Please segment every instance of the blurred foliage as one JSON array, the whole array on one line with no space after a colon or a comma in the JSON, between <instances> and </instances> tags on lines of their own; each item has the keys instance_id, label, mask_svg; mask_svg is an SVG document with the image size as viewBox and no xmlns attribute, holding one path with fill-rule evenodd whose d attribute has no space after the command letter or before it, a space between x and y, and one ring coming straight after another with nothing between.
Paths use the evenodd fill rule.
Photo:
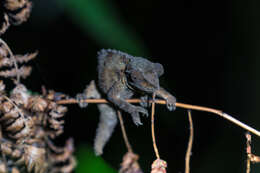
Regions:
<instances>
[{"instance_id":1,"label":"blurred foliage","mask_svg":"<svg viewBox=\"0 0 260 173\"><path fill-rule=\"evenodd\" d=\"M116 171L112 168L100 157L95 156L92 147L90 147L85 145L83 146L77 147L76 157L78 161L78 164L76 169L76 173L89 173L93 172L108 173L114 173L118 172Z\"/></svg>"},{"instance_id":2,"label":"blurred foliage","mask_svg":"<svg viewBox=\"0 0 260 173\"><path fill-rule=\"evenodd\" d=\"M118 14L116 9L113 5L111 1L101 0L60 0L59 2L78 24L80 26L95 40L105 47L112 48L120 50L134 54L143 54L145 51L145 49L140 38L138 38L137 34L133 32L127 24L121 19L119 14Z\"/></svg>"}]
</instances>

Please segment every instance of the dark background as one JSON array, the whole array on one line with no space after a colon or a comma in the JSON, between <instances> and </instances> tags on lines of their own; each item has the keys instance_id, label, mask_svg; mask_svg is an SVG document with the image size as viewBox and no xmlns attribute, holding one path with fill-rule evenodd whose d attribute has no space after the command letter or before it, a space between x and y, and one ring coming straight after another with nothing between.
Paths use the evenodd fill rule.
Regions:
<instances>
[{"instance_id":1,"label":"dark background","mask_svg":"<svg viewBox=\"0 0 260 173\"><path fill-rule=\"evenodd\" d=\"M62 1L46 0L35 0L30 20L22 25L17 27L12 26L3 37L15 53L24 53L38 50L39 54L37 58L32 64L34 68L32 76L24 82L30 90L39 92L42 85L50 89L68 94L73 96L82 91L89 82L97 77L96 65L97 67L96 54L102 48L110 48L119 49L133 55L145 57L152 61L162 63L166 72L161 79L161 85L177 97L177 101L220 109L232 115L236 118L259 129L260 129L259 109L260 87L260 63L259 59L260 51L260 24L259 1L255 0L248 1L214 0L209 1L203 0L199 1L191 0L176 1L132 0L98 0L94 1L86 0L66 0ZM193 111L195 137L191 161L191 171L195 173L208 172L245 172L246 162L244 130L213 114L202 112ZM166 107L157 105L156 110L156 133L159 150L162 158L168 162L168 172L184 172L184 160L189 134L189 127L186 110L178 109L174 112L168 112ZM81 109L76 105L70 105L66 118L65 133L58 142L65 140L68 136L73 136L79 154L81 146L91 146L95 135L95 131L98 121L98 111L95 105L91 105L86 109ZM140 164L145 172L149 172L151 163L155 158L152 146L150 131L150 119L142 119L144 125L139 127L134 126L127 114L125 117L127 132L134 149L140 156ZM103 159L112 167L117 169L126 150L121 135L119 125L105 149ZM257 137L253 136L253 152L260 153L260 143ZM252 168L252 172L260 172L260 166L256 164ZM79 159L79 166L88 164ZM114 25L118 30L111 28L109 24Z\"/></svg>"}]
</instances>

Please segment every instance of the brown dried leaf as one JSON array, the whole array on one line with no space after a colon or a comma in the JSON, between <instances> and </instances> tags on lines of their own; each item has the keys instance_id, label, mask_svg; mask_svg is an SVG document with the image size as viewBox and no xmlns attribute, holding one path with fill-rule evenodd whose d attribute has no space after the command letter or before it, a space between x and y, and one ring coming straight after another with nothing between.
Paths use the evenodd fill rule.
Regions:
<instances>
[{"instance_id":1,"label":"brown dried leaf","mask_svg":"<svg viewBox=\"0 0 260 173\"><path fill-rule=\"evenodd\" d=\"M26 145L24 148L25 153L24 154L24 160L27 167L28 172L32 172L34 170L33 172L35 173L41 173L45 172L47 168L46 155L46 150L44 148L40 148L32 145Z\"/></svg>"},{"instance_id":2,"label":"brown dried leaf","mask_svg":"<svg viewBox=\"0 0 260 173\"><path fill-rule=\"evenodd\" d=\"M0 110L4 113L6 113L10 112L13 107L13 104L8 101L5 102L0 105Z\"/></svg>"},{"instance_id":3,"label":"brown dried leaf","mask_svg":"<svg viewBox=\"0 0 260 173\"><path fill-rule=\"evenodd\" d=\"M7 167L2 161L0 164L0 173L7 173Z\"/></svg>"},{"instance_id":4,"label":"brown dried leaf","mask_svg":"<svg viewBox=\"0 0 260 173\"><path fill-rule=\"evenodd\" d=\"M30 97L28 102L27 109L28 109L34 112L42 112L46 109L48 105L47 101L40 96L33 96L35 97Z\"/></svg>"},{"instance_id":5,"label":"brown dried leaf","mask_svg":"<svg viewBox=\"0 0 260 173\"><path fill-rule=\"evenodd\" d=\"M71 137L70 139L66 141L66 146L62 149L63 151L59 154L53 154L52 153L51 158L54 159L54 162L64 162L69 159L72 155L73 151L74 153L74 147L73 140ZM54 149L59 149L55 151L60 151L61 148L56 148Z\"/></svg>"},{"instance_id":6,"label":"brown dried leaf","mask_svg":"<svg viewBox=\"0 0 260 173\"><path fill-rule=\"evenodd\" d=\"M11 120L9 119L15 119L19 117L19 112L16 110L14 109L10 111L9 112L4 114L0 119L1 123L3 121Z\"/></svg>"},{"instance_id":7,"label":"brown dried leaf","mask_svg":"<svg viewBox=\"0 0 260 173\"><path fill-rule=\"evenodd\" d=\"M30 53L23 55L15 55L15 60L16 58L17 63L26 63L31 60L35 58L38 54L38 52L33 52L35 53Z\"/></svg>"},{"instance_id":8,"label":"brown dried leaf","mask_svg":"<svg viewBox=\"0 0 260 173\"><path fill-rule=\"evenodd\" d=\"M8 15L12 24L14 25L18 25L24 22L29 18L32 6L32 3L27 1L25 5L20 9L19 8L19 12L14 14L10 13L8 13Z\"/></svg>"},{"instance_id":9,"label":"brown dried leaf","mask_svg":"<svg viewBox=\"0 0 260 173\"><path fill-rule=\"evenodd\" d=\"M121 164L121 169L120 167L119 173L143 173L137 161L139 157L138 155L131 152L129 152L124 155L123 160Z\"/></svg>"},{"instance_id":10,"label":"brown dried leaf","mask_svg":"<svg viewBox=\"0 0 260 173\"><path fill-rule=\"evenodd\" d=\"M4 16L1 24L0 25L0 35L1 35L6 32L6 31L9 27L10 26L9 19L7 14L4 14ZM1 56L1 51L0 54Z\"/></svg>"},{"instance_id":11,"label":"brown dried leaf","mask_svg":"<svg viewBox=\"0 0 260 173\"><path fill-rule=\"evenodd\" d=\"M26 0L5 0L5 1L4 5L6 9L13 11L19 9L19 8L23 8L26 4L27 3L29 2Z\"/></svg>"},{"instance_id":12,"label":"brown dried leaf","mask_svg":"<svg viewBox=\"0 0 260 173\"><path fill-rule=\"evenodd\" d=\"M60 168L60 172L65 173L69 173L73 171L76 166L77 163L74 157L72 156L71 158L70 156L69 163L65 165Z\"/></svg>"},{"instance_id":13,"label":"brown dried leaf","mask_svg":"<svg viewBox=\"0 0 260 173\"><path fill-rule=\"evenodd\" d=\"M30 95L26 87L24 86L26 85L19 84L12 90L11 95L12 96L10 96L13 102L17 105L23 105L25 108L26 106L28 103L28 102Z\"/></svg>"},{"instance_id":14,"label":"brown dried leaf","mask_svg":"<svg viewBox=\"0 0 260 173\"><path fill-rule=\"evenodd\" d=\"M19 168L12 168L12 172L10 173L19 173L21 172L17 169Z\"/></svg>"},{"instance_id":15,"label":"brown dried leaf","mask_svg":"<svg viewBox=\"0 0 260 173\"><path fill-rule=\"evenodd\" d=\"M60 106L55 107L49 114L51 117L57 119L55 118L60 118L64 116L64 115L67 111L67 107L63 106L60 105Z\"/></svg>"},{"instance_id":16,"label":"brown dried leaf","mask_svg":"<svg viewBox=\"0 0 260 173\"><path fill-rule=\"evenodd\" d=\"M0 67L9 66L10 68L13 64L13 63L10 58L2 58L1 56L0 61Z\"/></svg>"},{"instance_id":17,"label":"brown dried leaf","mask_svg":"<svg viewBox=\"0 0 260 173\"><path fill-rule=\"evenodd\" d=\"M4 43L0 43L0 57L3 58L7 58L8 54L9 56L9 51L5 44Z\"/></svg>"},{"instance_id":18,"label":"brown dried leaf","mask_svg":"<svg viewBox=\"0 0 260 173\"><path fill-rule=\"evenodd\" d=\"M259 163L260 161L260 157L256 155L252 154L248 154L249 158L252 163Z\"/></svg>"},{"instance_id":19,"label":"brown dried leaf","mask_svg":"<svg viewBox=\"0 0 260 173\"><path fill-rule=\"evenodd\" d=\"M9 141L2 142L2 140L0 145L1 147L1 152L6 155L11 155L12 151L11 146L12 148L12 143Z\"/></svg>"},{"instance_id":20,"label":"brown dried leaf","mask_svg":"<svg viewBox=\"0 0 260 173\"><path fill-rule=\"evenodd\" d=\"M167 163L166 161L160 159L156 159L152 164L152 168L151 173L166 173Z\"/></svg>"},{"instance_id":21,"label":"brown dried leaf","mask_svg":"<svg viewBox=\"0 0 260 173\"><path fill-rule=\"evenodd\" d=\"M10 137L16 139L24 138L32 135L34 131L35 125L34 127L34 122L31 117L27 117L26 120L24 117L24 128L22 130L14 131L17 132L13 135L14 134L9 134Z\"/></svg>"},{"instance_id":22,"label":"brown dried leaf","mask_svg":"<svg viewBox=\"0 0 260 173\"><path fill-rule=\"evenodd\" d=\"M5 88L5 85L1 79L0 81L0 93L4 92Z\"/></svg>"},{"instance_id":23,"label":"brown dried leaf","mask_svg":"<svg viewBox=\"0 0 260 173\"><path fill-rule=\"evenodd\" d=\"M68 162L68 164L61 166L57 166L52 168L50 172L51 173L69 173L73 172L74 168L76 167L77 163L74 157L71 157Z\"/></svg>"},{"instance_id":24,"label":"brown dried leaf","mask_svg":"<svg viewBox=\"0 0 260 173\"><path fill-rule=\"evenodd\" d=\"M8 126L7 127L5 130L12 132L17 132L21 130L22 130L22 127L23 129L25 125L24 118L20 116L17 120L16 118L15 121L11 124Z\"/></svg>"},{"instance_id":25,"label":"brown dried leaf","mask_svg":"<svg viewBox=\"0 0 260 173\"><path fill-rule=\"evenodd\" d=\"M21 77L25 78L29 76L31 73L32 68L28 66L22 66L22 67L18 69L18 73L19 73ZM14 69L2 71L0 71L0 76L8 78L12 77L16 77L17 76L17 72L15 68Z\"/></svg>"}]
</instances>

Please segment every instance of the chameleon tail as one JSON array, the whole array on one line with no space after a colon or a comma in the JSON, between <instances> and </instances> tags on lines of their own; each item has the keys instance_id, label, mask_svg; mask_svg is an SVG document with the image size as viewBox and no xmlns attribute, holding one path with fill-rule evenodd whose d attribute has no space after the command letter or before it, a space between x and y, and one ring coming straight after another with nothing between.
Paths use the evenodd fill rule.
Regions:
<instances>
[{"instance_id":1,"label":"chameleon tail","mask_svg":"<svg viewBox=\"0 0 260 173\"><path fill-rule=\"evenodd\" d=\"M115 111L112 107L107 104L98 104L98 108L100 112L100 117L98 127L96 131L96 136L94 140L94 150L96 155L100 155L103 153L103 149L105 145L108 141L112 134L117 123L117 116ZM85 107L88 105L86 104L81 102L81 100L88 99L90 98L97 99L101 98L101 96L97 89L94 81L91 81L82 94L78 94L77 97L78 98L80 107Z\"/></svg>"},{"instance_id":2,"label":"chameleon tail","mask_svg":"<svg viewBox=\"0 0 260 173\"><path fill-rule=\"evenodd\" d=\"M103 149L106 144L111 136L117 123L117 116L115 111L113 108L106 104L100 104L99 103L98 108L100 112L100 117L98 127L96 132L96 136L94 142L94 147L95 153L96 155L100 155L103 153Z\"/></svg>"}]
</instances>

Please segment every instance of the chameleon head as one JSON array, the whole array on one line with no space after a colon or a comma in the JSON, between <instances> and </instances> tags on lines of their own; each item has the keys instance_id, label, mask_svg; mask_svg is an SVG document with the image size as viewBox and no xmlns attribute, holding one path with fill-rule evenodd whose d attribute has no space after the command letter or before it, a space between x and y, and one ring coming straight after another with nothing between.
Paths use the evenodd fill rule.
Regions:
<instances>
[{"instance_id":1,"label":"chameleon head","mask_svg":"<svg viewBox=\"0 0 260 173\"><path fill-rule=\"evenodd\" d=\"M160 88L159 82L159 78L163 73L163 67L161 64L157 63L153 63L143 58L137 57L136 56L134 61L130 61L128 65L127 66L126 73L128 74L127 76L127 80L129 84L133 87L145 92L149 93L153 93L154 92Z\"/></svg>"}]
</instances>

